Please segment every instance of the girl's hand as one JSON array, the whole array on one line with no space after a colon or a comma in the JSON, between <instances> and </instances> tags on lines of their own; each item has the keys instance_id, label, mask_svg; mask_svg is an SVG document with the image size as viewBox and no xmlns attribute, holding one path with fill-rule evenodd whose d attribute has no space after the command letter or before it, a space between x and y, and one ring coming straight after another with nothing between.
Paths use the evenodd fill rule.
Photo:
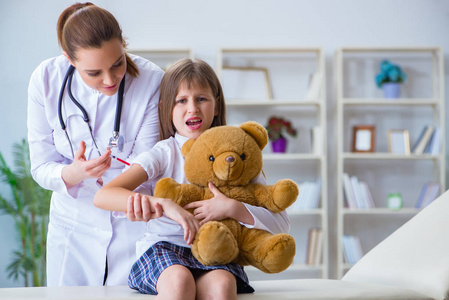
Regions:
<instances>
[{"instance_id":1,"label":"girl's hand","mask_svg":"<svg viewBox=\"0 0 449 300\"><path fill-rule=\"evenodd\" d=\"M142 221L147 222L151 219L160 218L163 214L162 208L159 202L155 202L153 205L150 200L150 196L140 194L136 193L128 198L126 216L131 221Z\"/></svg>"},{"instance_id":2,"label":"girl's hand","mask_svg":"<svg viewBox=\"0 0 449 300\"><path fill-rule=\"evenodd\" d=\"M100 157L94 159L88 160L85 158L86 145L83 140L80 144L80 148L76 151L75 155L74 160L70 165L64 167L62 173L62 177L68 188L70 188L78 184L84 180L90 178L98 178L100 185L102 182L101 178L106 171L110 168L111 164L111 159L110 157L111 151L108 147L106 150Z\"/></svg>"},{"instance_id":3,"label":"girl's hand","mask_svg":"<svg viewBox=\"0 0 449 300\"><path fill-rule=\"evenodd\" d=\"M192 243L200 226L197 220L192 214L169 199L162 199L162 203L163 211L165 212L166 216L180 224L184 230L184 239L189 246Z\"/></svg>"},{"instance_id":4,"label":"girl's hand","mask_svg":"<svg viewBox=\"0 0 449 300\"><path fill-rule=\"evenodd\" d=\"M194 209L193 213L196 219L203 220L199 223L200 226L209 221L215 220L216 221L222 220L229 217L231 218L235 218L233 212L237 205L244 205L239 202L233 199L229 198L219 191L211 181L208 186L211 191L214 195L214 197L208 200L196 201L188 204L183 208L188 209Z\"/></svg>"}]
</instances>

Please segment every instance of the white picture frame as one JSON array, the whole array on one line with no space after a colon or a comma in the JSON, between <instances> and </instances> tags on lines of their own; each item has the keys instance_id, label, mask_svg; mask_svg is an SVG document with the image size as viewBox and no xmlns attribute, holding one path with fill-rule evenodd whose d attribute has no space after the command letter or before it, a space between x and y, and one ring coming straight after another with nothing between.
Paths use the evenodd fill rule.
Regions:
<instances>
[{"instance_id":1,"label":"white picture frame","mask_svg":"<svg viewBox=\"0 0 449 300\"><path fill-rule=\"evenodd\" d=\"M389 152L393 154L410 154L410 143L409 134L408 130L389 129L388 134L388 144Z\"/></svg>"},{"instance_id":2,"label":"white picture frame","mask_svg":"<svg viewBox=\"0 0 449 300\"><path fill-rule=\"evenodd\" d=\"M246 67L222 67L221 82L225 96L227 100L251 100L255 101L268 100L272 100L272 94L268 71L266 68Z\"/></svg>"}]
</instances>

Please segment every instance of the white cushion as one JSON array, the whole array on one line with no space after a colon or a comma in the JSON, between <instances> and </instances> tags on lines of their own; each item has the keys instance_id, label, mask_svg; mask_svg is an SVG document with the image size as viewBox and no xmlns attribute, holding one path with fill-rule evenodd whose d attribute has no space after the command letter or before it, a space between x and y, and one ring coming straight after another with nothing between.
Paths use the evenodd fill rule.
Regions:
<instances>
[{"instance_id":1,"label":"white cushion","mask_svg":"<svg viewBox=\"0 0 449 300\"><path fill-rule=\"evenodd\" d=\"M446 192L438 198L369 252L349 270L342 280L354 282L385 284L412 289L436 299L449 299L449 192Z\"/></svg>"}]
</instances>

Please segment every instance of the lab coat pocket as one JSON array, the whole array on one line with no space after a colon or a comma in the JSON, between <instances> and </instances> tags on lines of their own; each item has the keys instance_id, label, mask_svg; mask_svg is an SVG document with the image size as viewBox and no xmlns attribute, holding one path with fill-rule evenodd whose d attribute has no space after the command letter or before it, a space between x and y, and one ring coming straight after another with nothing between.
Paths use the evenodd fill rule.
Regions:
<instances>
[{"instance_id":1,"label":"lab coat pocket","mask_svg":"<svg viewBox=\"0 0 449 300\"><path fill-rule=\"evenodd\" d=\"M128 158L132 152L134 145L134 141L129 141L131 142L125 142L124 144L124 148L122 153L121 153L123 157Z\"/></svg>"},{"instance_id":2,"label":"lab coat pocket","mask_svg":"<svg viewBox=\"0 0 449 300\"><path fill-rule=\"evenodd\" d=\"M55 129L53 132L53 139L57 152L66 157L66 158L73 159L73 156L71 150L71 145L69 142L69 140L66 135L65 131L59 128L60 129Z\"/></svg>"}]
</instances>

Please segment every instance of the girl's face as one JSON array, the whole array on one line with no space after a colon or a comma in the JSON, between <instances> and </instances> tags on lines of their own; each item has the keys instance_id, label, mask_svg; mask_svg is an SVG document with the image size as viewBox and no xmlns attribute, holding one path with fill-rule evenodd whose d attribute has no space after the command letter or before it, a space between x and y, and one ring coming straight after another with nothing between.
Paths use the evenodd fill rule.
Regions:
<instances>
[{"instance_id":1,"label":"girl's face","mask_svg":"<svg viewBox=\"0 0 449 300\"><path fill-rule=\"evenodd\" d=\"M101 48L82 48L76 51L77 61L70 61L72 65L74 65L83 80L89 87L98 91L108 96L112 96L118 91L120 83L126 72L126 58L123 46L120 40L114 38L110 41L104 42Z\"/></svg>"},{"instance_id":2,"label":"girl's face","mask_svg":"<svg viewBox=\"0 0 449 300\"><path fill-rule=\"evenodd\" d=\"M218 115L218 109L215 98L210 87L205 89L200 87L192 82L189 89L187 84L184 80L180 85L176 96L172 114L172 120L178 134L191 139L195 139L199 137L201 133L210 128L213 121L214 117Z\"/></svg>"}]
</instances>

